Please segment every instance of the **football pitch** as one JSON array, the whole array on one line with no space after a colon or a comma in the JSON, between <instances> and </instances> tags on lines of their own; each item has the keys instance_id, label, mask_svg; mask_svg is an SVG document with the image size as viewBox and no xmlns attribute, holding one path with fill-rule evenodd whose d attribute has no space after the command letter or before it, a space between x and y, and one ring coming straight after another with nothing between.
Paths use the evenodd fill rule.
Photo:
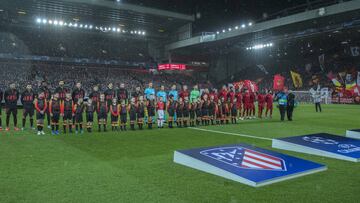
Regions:
<instances>
[{"instance_id":1,"label":"football pitch","mask_svg":"<svg viewBox=\"0 0 360 203\"><path fill-rule=\"evenodd\" d=\"M360 198L360 164L351 162L281 150L271 149L271 138L283 137L324 132L340 135L344 135L347 129L360 128L360 106L352 105L323 105L323 113L316 113L313 105L301 105L294 110L294 122L280 122L278 112L275 107L273 120L268 119L241 121L236 125L198 127L204 130L186 128L141 130L122 132L114 132L98 133L95 128L94 133L79 135L72 134L52 136L47 128L46 135L38 136L31 130L15 132L0 132L0 202L229 202L233 203L240 202L357 202ZM258 188L254 188L246 185L173 163L173 154L175 150L238 143L246 143L327 165L328 170Z\"/></svg>"}]
</instances>

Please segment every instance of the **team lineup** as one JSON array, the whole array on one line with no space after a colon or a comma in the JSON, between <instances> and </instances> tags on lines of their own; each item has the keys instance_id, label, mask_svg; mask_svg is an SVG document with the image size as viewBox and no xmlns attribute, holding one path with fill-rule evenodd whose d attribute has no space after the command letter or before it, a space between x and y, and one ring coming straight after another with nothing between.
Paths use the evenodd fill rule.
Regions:
<instances>
[{"instance_id":1,"label":"team lineup","mask_svg":"<svg viewBox=\"0 0 360 203\"><path fill-rule=\"evenodd\" d=\"M138 88L130 94L122 83L115 91L112 83L108 84L108 88L102 93L96 85L90 94L86 95L80 82L76 83L76 88L71 91L65 87L64 81L60 81L58 86L52 94L44 81L37 91L33 90L31 85L27 85L26 90L20 94L13 82L5 93L0 92L5 101L6 121L6 131L10 131L10 117L13 116L14 131L20 130L17 124L18 99L23 105L22 122L22 130L25 129L27 117L30 121L30 127L34 130L34 114L36 114L37 135L44 134L45 117L52 134L56 135L60 134L59 126L62 119L62 133L83 133L86 127L86 132L92 132L95 115L97 116L98 131L107 131L108 118L110 115L112 131L126 131L129 124L130 130L143 129L146 124L148 129L152 129L157 120L157 128L163 128L166 121L169 128L194 126L205 125L237 124L237 120L272 117L274 94L268 89L264 93L254 92L240 85L232 86L224 86L219 92L214 88L211 92L207 89L199 90L196 84L190 92L185 84L178 93L176 85L172 86L169 92L165 92L165 88L162 84L157 92L153 87L153 83L149 83L147 88L143 91ZM279 103L281 116L281 120L284 120L281 106L285 99L281 97L286 93L279 92L275 98ZM255 116L255 101L258 106L258 114ZM2 126L0 116L0 131Z\"/></svg>"}]
</instances>

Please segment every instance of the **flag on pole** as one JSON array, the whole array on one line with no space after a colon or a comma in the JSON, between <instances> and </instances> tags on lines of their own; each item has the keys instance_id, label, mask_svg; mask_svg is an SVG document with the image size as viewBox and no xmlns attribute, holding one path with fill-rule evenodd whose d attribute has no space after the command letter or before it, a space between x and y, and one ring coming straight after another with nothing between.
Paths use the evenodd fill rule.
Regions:
<instances>
[{"instance_id":1,"label":"flag on pole","mask_svg":"<svg viewBox=\"0 0 360 203\"><path fill-rule=\"evenodd\" d=\"M273 85L273 89L276 90L283 90L284 86L285 78L279 74L278 74L274 76Z\"/></svg>"},{"instance_id":2,"label":"flag on pole","mask_svg":"<svg viewBox=\"0 0 360 203\"><path fill-rule=\"evenodd\" d=\"M303 85L302 78L300 74L292 71L290 71L293 82L295 88L301 88Z\"/></svg>"}]
</instances>

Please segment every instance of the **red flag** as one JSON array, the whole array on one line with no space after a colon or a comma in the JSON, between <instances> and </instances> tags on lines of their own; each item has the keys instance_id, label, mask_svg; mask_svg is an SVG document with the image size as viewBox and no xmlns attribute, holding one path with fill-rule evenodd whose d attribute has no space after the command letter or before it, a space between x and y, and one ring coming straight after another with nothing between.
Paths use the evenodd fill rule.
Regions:
<instances>
[{"instance_id":1,"label":"red flag","mask_svg":"<svg viewBox=\"0 0 360 203\"><path fill-rule=\"evenodd\" d=\"M273 89L276 90L283 90L284 86L285 77L284 79L284 77L278 74L274 76L273 85Z\"/></svg>"}]
</instances>

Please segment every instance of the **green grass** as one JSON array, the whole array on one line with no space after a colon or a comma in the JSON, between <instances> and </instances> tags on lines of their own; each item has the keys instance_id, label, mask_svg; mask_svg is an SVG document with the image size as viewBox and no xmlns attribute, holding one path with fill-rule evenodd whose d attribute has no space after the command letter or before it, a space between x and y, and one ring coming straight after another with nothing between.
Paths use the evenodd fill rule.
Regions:
<instances>
[{"instance_id":1,"label":"green grass","mask_svg":"<svg viewBox=\"0 0 360 203\"><path fill-rule=\"evenodd\" d=\"M222 134L203 132L190 129L155 129L131 132L118 132L96 133L80 135L51 136L47 130L47 136L36 136L34 131L16 132L0 132L0 202L235 202L358 202L360 195L360 164L356 163L280 150L275 150L298 157L328 165L327 171L306 176L258 188L254 188L232 181L173 163L173 150L225 144L246 143L265 148L271 149L271 141L254 139ZM237 125L217 126L205 127L208 129L239 133L272 138L313 133L326 132L340 135L344 135L346 129L360 128L360 107L349 105L331 105L323 106L324 113L315 113L313 106L303 105L295 110L293 122L280 122L276 108L273 120L260 120L244 121Z\"/></svg>"}]
</instances>

